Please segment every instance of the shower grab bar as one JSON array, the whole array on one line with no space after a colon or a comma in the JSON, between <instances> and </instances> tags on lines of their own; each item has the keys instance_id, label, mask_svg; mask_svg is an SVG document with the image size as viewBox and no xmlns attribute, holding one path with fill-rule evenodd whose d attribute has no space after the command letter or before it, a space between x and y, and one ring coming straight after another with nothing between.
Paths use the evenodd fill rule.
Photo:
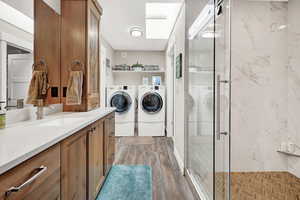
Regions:
<instances>
[{"instance_id":1,"label":"shower grab bar","mask_svg":"<svg viewBox=\"0 0 300 200\"><path fill-rule=\"evenodd\" d=\"M226 132L222 132L221 129L221 83L229 83L229 81L227 80L221 80L221 76L219 75L217 75L217 79L216 82L217 82L216 86L217 86L216 90L217 95L216 104L216 134L217 140L219 140L221 139L221 135L228 135L228 133Z\"/></svg>"}]
</instances>

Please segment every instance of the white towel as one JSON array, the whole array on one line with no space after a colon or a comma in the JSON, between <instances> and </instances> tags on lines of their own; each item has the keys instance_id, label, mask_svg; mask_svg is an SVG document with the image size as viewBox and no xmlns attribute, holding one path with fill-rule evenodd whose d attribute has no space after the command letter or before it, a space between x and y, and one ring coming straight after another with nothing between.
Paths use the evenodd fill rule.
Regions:
<instances>
[{"instance_id":1,"label":"white towel","mask_svg":"<svg viewBox=\"0 0 300 200\"><path fill-rule=\"evenodd\" d=\"M82 101L83 80L83 72L81 71L71 71L69 76L67 92L66 97L66 105L80 105Z\"/></svg>"}]
</instances>

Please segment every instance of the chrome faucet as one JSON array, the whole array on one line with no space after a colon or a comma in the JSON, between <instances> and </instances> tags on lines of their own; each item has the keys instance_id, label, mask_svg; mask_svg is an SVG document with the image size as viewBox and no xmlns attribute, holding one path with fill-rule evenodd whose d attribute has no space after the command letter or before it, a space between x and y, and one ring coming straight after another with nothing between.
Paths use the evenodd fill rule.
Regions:
<instances>
[{"instance_id":1,"label":"chrome faucet","mask_svg":"<svg viewBox=\"0 0 300 200\"><path fill-rule=\"evenodd\" d=\"M44 118L44 100L42 99L38 99L37 102L37 113L36 111L37 120L40 120Z\"/></svg>"}]
</instances>

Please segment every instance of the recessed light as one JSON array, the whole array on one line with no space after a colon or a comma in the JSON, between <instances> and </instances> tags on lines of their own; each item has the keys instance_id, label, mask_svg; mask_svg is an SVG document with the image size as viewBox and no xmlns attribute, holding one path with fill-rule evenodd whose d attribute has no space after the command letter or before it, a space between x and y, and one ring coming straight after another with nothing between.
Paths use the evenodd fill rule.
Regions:
<instances>
[{"instance_id":1,"label":"recessed light","mask_svg":"<svg viewBox=\"0 0 300 200\"><path fill-rule=\"evenodd\" d=\"M132 27L130 30L130 35L133 37L141 37L143 34L143 30L142 32L141 28L137 27Z\"/></svg>"}]
</instances>

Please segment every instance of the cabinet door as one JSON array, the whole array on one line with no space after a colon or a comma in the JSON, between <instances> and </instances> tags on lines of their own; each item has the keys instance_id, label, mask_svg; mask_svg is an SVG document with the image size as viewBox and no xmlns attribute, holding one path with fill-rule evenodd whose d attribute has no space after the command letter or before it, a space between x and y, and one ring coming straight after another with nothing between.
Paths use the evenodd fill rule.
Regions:
<instances>
[{"instance_id":1,"label":"cabinet door","mask_svg":"<svg viewBox=\"0 0 300 200\"><path fill-rule=\"evenodd\" d=\"M88 36L87 40L88 44L87 55L88 55L87 60L88 58L87 67L87 97L88 105L87 103L88 110L91 110L97 107L99 107L100 101L100 19L101 15L93 0L88 0Z\"/></svg>"},{"instance_id":2,"label":"cabinet door","mask_svg":"<svg viewBox=\"0 0 300 200\"><path fill-rule=\"evenodd\" d=\"M86 84L84 79L82 101L81 105L66 105L65 102L70 70L71 65L76 61L80 61L86 69L86 37L87 39L86 28L87 24L86 19L87 12L86 11L86 1L80 0L62 0L61 3L62 16L61 19L62 26L61 30L61 85L62 89L61 91L62 101L64 104L64 111L71 111L82 112L86 111Z\"/></svg>"},{"instance_id":3,"label":"cabinet door","mask_svg":"<svg viewBox=\"0 0 300 200\"><path fill-rule=\"evenodd\" d=\"M61 142L61 172L62 176L61 181L61 200L85 200L87 195L87 177L86 179L87 169L86 167L87 163L87 131L88 130L84 129L73 135Z\"/></svg>"},{"instance_id":4,"label":"cabinet door","mask_svg":"<svg viewBox=\"0 0 300 200\"><path fill-rule=\"evenodd\" d=\"M88 199L90 200L94 200L97 196L98 192L99 192L104 179L104 157L103 159L104 153L103 154L104 144L104 124L103 120L99 120L101 121L95 123L91 128L89 132L88 138Z\"/></svg>"},{"instance_id":5,"label":"cabinet door","mask_svg":"<svg viewBox=\"0 0 300 200\"><path fill-rule=\"evenodd\" d=\"M109 115L105 120L105 147L104 151L105 161L105 175L107 175L110 170L112 165L114 161L115 153L115 120L114 115Z\"/></svg>"},{"instance_id":6,"label":"cabinet door","mask_svg":"<svg viewBox=\"0 0 300 200\"><path fill-rule=\"evenodd\" d=\"M0 176L0 200L59 200L60 198L60 145L56 145L52 147L23 163L11 170ZM14 191L8 192L10 188L21 186L20 191Z\"/></svg>"},{"instance_id":7,"label":"cabinet door","mask_svg":"<svg viewBox=\"0 0 300 200\"><path fill-rule=\"evenodd\" d=\"M44 61L48 69L49 90L48 91L46 104L52 104L61 103L60 92L60 40L61 26L60 15L58 14L42 0L35 0L34 3L34 61L36 65L42 61Z\"/></svg>"}]
</instances>

